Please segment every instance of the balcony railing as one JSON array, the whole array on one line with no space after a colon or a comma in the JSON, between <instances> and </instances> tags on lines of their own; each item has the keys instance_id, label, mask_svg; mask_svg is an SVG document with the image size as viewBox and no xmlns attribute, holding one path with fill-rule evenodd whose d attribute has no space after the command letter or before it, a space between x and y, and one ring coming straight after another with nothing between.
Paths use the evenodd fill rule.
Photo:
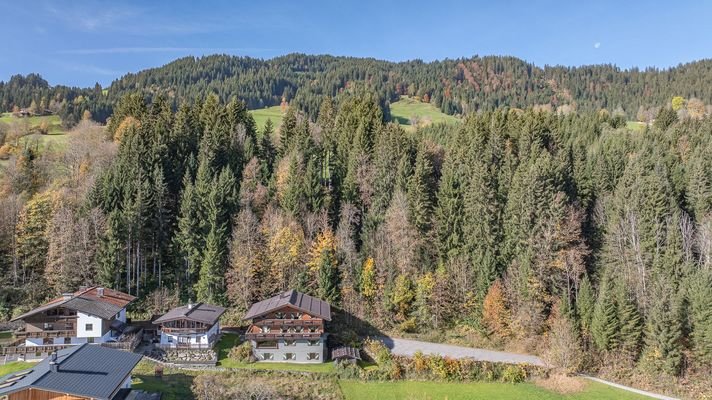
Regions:
<instances>
[{"instance_id":1,"label":"balcony railing","mask_svg":"<svg viewBox=\"0 0 712 400\"><path fill-rule=\"evenodd\" d=\"M322 336L321 332L312 333L308 332L298 333L281 333L277 332L273 333L272 332L268 333L246 333L245 338L250 340L271 339L316 339Z\"/></svg>"},{"instance_id":2,"label":"balcony railing","mask_svg":"<svg viewBox=\"0 0 712 400\"><path fill-rule=\"evenodd\" d=\"M165 327L161 327L160 329L161 331L166 333L183 334L202 334L206 333L209 329L203 328L179 328Z\"/></svg>"},{"instance_id":3,"label":"balcony railing","mask_svg":"<svg viewBox=\"0 0 712 400\"><path fill-rule=\"evenodd\" d=\"M212 349L214 344L192 343L169 343L167 344L156 344L155 346L161 349L166 350L187 350Z\"/></svg>"},{"instance_id":4,"label":"balcony railing","mask_svg":"<svg viewBox=\"0 0 712 400\"><path fill-rule=\"evenodd\" d=\"M312 320L290 319L262 319L254 322L254 325L265 326L321 326L324 322L321 320Z\"/></svg>"},{"instance_id":5,"label":"balcony railing","mask_svg":"<svg viewBox=\"0 0 712 400\"><path fill-rule=\"evenodd\" d=\"M72 330L44 330L40 331L19 331L14 333L17 338L50 338L67 337L71 337L76 336L76 331Z\"/></svg>"},{"instance_id":6,"label":"balcony railing","mask_svg":"<svg viewBox=\"0 0 712 400\"><path fill-rule=\"evenodd\" d=\"M58 350L65 349L74 345L68 344L63 345L52 345L30 346L18 346L0 347L0 356L13 355L38 354L49 354Z\"/></svg>"}]
</instances>

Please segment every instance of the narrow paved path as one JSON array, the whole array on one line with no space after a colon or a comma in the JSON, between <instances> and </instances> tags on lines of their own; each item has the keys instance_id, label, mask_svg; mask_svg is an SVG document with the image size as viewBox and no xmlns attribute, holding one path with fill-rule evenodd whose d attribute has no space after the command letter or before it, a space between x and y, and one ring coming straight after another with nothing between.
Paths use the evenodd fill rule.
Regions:
<instances>
[{"instance_id":1,"label":"narrow paved path","mask_svg":"<svg viewBox=\"0 0 712 400\"><path fill-rule=\"evenodd\" d=\"M470 358L482 361L499 362L515 364L522 364L526 363L539 366L545 366L544 361L536 356L496 351L451 345L387 337L378 337L390 350L393 354L405 356L413 356L418 350L426 355L431 354L441 354L439 355L455 358Z\"/></svg>"},{"instance_id":2,"label":"narrow paved path","mask_svg":"<svg viewBox=\"0 0 712 400\"><path fill-rule=\"evenodd\" d=\"M601 379L585 375L580 375L584 378L600 383L615 387L619 389L624 390L653 398L663 400L677 400L679 399L658 394L637 389L623 385Z\"/></svg>"}]
</instances>

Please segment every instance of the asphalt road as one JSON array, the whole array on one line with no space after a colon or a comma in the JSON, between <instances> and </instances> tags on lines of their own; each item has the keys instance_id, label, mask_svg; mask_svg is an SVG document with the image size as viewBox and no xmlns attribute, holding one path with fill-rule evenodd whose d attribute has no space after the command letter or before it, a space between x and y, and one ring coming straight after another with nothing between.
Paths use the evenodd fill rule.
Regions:
<instances>
[{"instance_id":1,"label":"asphalt road","mask_svg":"<svg viewBox=\"0 0 712 400\"><path fill-rule=\"evenodd\" d=\"M390 349L393 354L405 356L413 356L417 351L421 351L424 355L437 354L453 358L471 358L476 360L517 364L528 364L540 366L545 366L544 361L536 356L496 351L451 345L396 338L382 337L380 339Z\"/></svg>"}]
</instances>

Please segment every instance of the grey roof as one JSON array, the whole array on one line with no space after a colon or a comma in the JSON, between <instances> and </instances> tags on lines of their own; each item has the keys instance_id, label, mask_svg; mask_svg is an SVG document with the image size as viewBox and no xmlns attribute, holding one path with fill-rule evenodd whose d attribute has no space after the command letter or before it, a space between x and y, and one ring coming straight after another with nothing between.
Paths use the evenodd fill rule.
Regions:
<instances>
[{"instance_id":1,"label":"grey roof","mask_svg":"<svg viewBox=\"0 0 712 400\"><path fill-rule=\"evenodd\" d=\"M162 316L153 321L154 324L159 324L170 321L184 319L204 323L210 325L214 325L226 310L225 308L198 302L197 304L183 306L172 309Z\"/></svg>"},{"instance_id":2,"label":"grey roof","mask_svg":"<svg viewBox=\"0 0 712 400\"><path fill-rule=\"evenodd\" d=\"M243 319L251 319L257 317L286 306L291 306L291 307L317 317L330 321L331 319L331 311L329 303L316 298L294 290L290 290L259 302L252 305Z\"/></svg>"},{"instance_id":3,"label":"grey roof","mask_svg":"<svg viewBox=\"0 0 712 400\"><path fill-rule=\"evenodd\" d=\"M102 318L107 320L111 319L120 312L123 307L113 304L105 302L86 299L81 297L74 297L63 304L63 306L87 314Z\"/></svg>"},{"instance_id":4,"label":"grey roof","mask_svg":"<svg viewBox=\"0 0 712 400\"><path fill-rule=\"evenodd\" d=\"M111 349L91 344L84 344L57 351L58 371L52 371L50 367L50 358L45 359L30 369L0 378L0 385L19 376L24 376L11 385L0 389L0 396L31 388L103 400L109 400L113 398L125 380L142 357L140 354Z\"/></svg>"},{"instance_id":5,"label":"grey roof","mask_svg":"<svg viewBox=\"0 0 712 400\"><path fill-rule=\"evenodd\" d=\"M345 359L352 359L361 360L360 352L357 348L349 347L340 347L332 350L332 360Z\"/></svg>"}]
</instances>

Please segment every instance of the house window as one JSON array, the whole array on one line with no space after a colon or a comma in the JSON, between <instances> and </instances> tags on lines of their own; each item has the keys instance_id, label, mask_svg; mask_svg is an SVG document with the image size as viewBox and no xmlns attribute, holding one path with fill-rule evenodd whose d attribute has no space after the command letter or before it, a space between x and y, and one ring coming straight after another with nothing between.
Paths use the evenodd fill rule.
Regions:
<instances>
[{"instance_id":1,"label":"house window","mask_svg":"<svg viewBox=\"0 0 712 400\"><path fill-rule=\"evenodd\" d=\"M281 312L277 312L276 314L275 312L275 318L278 319L284 319L285 317L285 313Z\"/></svg>"},{"instance_id":2,"label":"house window","mask_svg":"<svg viewBox=\"0 0 712 400\"><path fill-rule=\"evenodd\" d=\"M294 353L286 353L283 355L283 359L286 360L296 360L296 354Z\"/></svg>"},{"instance_id":3,"label":"house window","mask_svg":"<svg viewBox=\"0 0 712 400\"><path fill-rule=\"evenodd\" d=\"M263 333L269 333L271 329L269 326L262 326L261 328Z\"/></svg>"},{"instance_id":4,"label":"house window","mask_svg":"<svg viewBox=\"0 0 712 400\"><path fill-rule=\"evenodd\" d=\"M64 340L64 344L71 344L71 338L69 337L65 337Z\"/></svg>"},{"instance_id":5,"label":"house window","mask_svg":"<svg viewBox=\"0 0 712 400\"><path fill-rule=\"evenodd\" d=\"M297 326L296 325L295 330L297 333L301 333L303 331L303 327L301 326Z\"/></svg>"},{"instance_id":6,"label":"house window","mask_svg":"<svg viewBox=\"0 0 712 400\"><path fill-rule=\"evenodd\" d=\"M87 339L87 343L94 343L95 338L93 337L88 337Z\"/></svg>"},{"instance_id":7,"label":"house window","mask_svg":"<svg viewBox=\"0 0 712 400\"><path fill-rule=\"evenodd\" d=\"M309 327L309 332L312 333L316 333L317 331L317 327Z\"/></svg>"},{"instance_id":8,"label":"house window","mask_svg":"<svg viewBox=\"0 0 712 400\"><path fill-rule=\"evenodd\" d=\"M281 333L288 333L288 328L286 327L281 327L280 329Z\"/></svg>"},{"instance_id":9,"label":"house window","mask_svg":"<svg viewBox=\"0 0 712 400\"><path fill-rule=\"evenodd\" d=\"M273 360L273 353L262 353L262 360Z\"/></svg>"},{"instance_id":10,"label":"house window","mask_svg":"<svg viewBox=\"0 0 712 400\"><path fill-rule=\"evenodd\" d=\"M45 330L53 330L53 324L51 323L44 323L43 328Z\"/></svg>"},{"instance_id":11,"label":"house window","mask_svg":"<svg viewBox=\"0 0 712 400\"><path fill-rule=\"evenodd\" d=\"M285 346L296 346L296 340L285 340L284 342Z\"/></svg>"},{"instance_id":12,"label":"house window","mask_svg":"<svg viewBox=\"0 0 712 400\"><path fill-rule=\"evenodd\" d=\"M256 346L258 347L256 348L277 348L278 346L277 341L259 341Z\"/></svg>"},{"instance_id":13,"label":"house window","mask_svg":"<svg viewBox=\"0 0 712 400\"><path fill-rule=\"evenodd\" d=\"M308 353L307 356L307 360L319 360L320 356L320 354L318 353Z\"/></svg>"},{"instance_id":14,"label":"house window","mask_svg":"<svg viewBox=\"0 0 712 400\"><path fill-rule=\"evenodd\" d=\"M54 344L52 338L43 338L43 345L50 345Z\"/></svg>"},{"instance_id":15,"label":"house window","mask_svg":"<svg viewBox=\"0 0 712 400\"><path fill-rule=\"evenodd\" d=\"M85 326L85 330L88 331L86 332L93 331L93 324L86 324Z\"/></svg>"},{"instance_id":16,"label":"house window","mask_svg":"<svg viewBox=\"0 0 712 400\"><path fill-rule=\"evenodd\" d=\"M320 341L318 340L309 340L308 342L308 346L318 346L320 343Z\"/></svg>"}]
</instances>

